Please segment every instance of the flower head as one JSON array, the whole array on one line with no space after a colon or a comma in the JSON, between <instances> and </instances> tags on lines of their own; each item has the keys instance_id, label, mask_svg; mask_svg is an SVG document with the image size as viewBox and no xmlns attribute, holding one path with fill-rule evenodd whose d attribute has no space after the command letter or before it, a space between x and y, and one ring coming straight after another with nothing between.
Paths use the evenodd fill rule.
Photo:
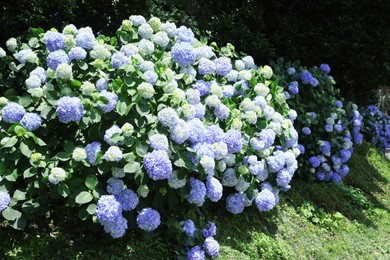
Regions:
<instances>
[{"instance_id":1,"label":"flower head","mask_svg":"<svg viewBox=\"0 0 390 260\"><path fill-rule=\"evenodd\" d=\"M143 208L139 213L137 217L137 223L138 227L148 232L150 232L156 229L160 224L160 214L155 210L151 208Z\"/></svg>"}]
</instances>

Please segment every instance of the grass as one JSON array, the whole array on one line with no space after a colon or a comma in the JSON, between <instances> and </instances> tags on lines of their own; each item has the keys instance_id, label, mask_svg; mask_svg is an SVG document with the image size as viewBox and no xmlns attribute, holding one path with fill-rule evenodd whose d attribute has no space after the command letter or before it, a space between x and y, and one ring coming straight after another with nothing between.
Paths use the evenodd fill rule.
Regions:
<instances>
[{"instance_id":1,"label":"grass","mask_svg":"<svg viewBox=\"0 0 390 260\"><path fill-rule=\"evenodd\" d=\"M212 212L206 217L217 222L217 239L221 246L219 259L390 259L390 162L376 149L365 144L357 149L349 163L350 173L341 185L322 183L310 183L296 178L292 184L292 189L281 196L281 200L275 210L265 213L260 213L254 209L247 210L242 214L234 216L223 211ZM103 233L89 233L68 223L52 227L49 222L45 229L41 227L24 232L17 231L7 228L1 228L0 254L10 259L39 259L44 258L67 259L174 259L175 245L157 235L151 238L139 237L139 234L129 232L124 239L116 240L110 239Z\"/></svg>"}]
</instances>

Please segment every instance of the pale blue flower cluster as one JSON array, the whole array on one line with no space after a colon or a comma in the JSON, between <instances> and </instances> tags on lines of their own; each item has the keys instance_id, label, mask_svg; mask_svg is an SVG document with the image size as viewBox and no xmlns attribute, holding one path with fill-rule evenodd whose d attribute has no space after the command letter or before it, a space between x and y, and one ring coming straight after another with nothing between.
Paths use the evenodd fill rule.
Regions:
<instances>
[{"instance_id":1,"label":"pale blue flower cluster","mask_svg":"<svg viewBox=\"0 0 390 260\"><path fill-rule=\"evenodd\" d=\"M151 208L143 208L139 213L136 220L138 227L148 232L150 232L154 230L159 226L161 222L160 218L160 214L155 210Z\"/></svg>"},{"instance_id":2,"label":"pale blue flower cluster","mask_svg":"<svg viewBox=\"0 0 390 260\"><path fill-rule=\"evenodd\" d=\"M25 113L25 109L20 105L14 102L9 102L2 110L2 118L4 122L9 123L15 123L21 121Z\"/></svg>"},{"instance_id":3,"label":"pale blue flower cluster","mask_svg":"<svg viewBox=\"0 0 390 260\"><path fill-rule=\"evenodd\" d=\"M63 123L67 123L72 122L72 121L77 122L83 117L84 113L84 109L79 98L75 97L67 97L67 96L59 99L57 103L57 107L56 111L59 121Z\"/></svg>"},{"instance_id":4,"label":"pale blue flower cluster","mask_svg":"<svg viewBox=\"0 0 390 260\"><path fill-rule=\"evenodd\" d=\"M41 116L35 113L25 113L23 117L20 122L25 129L32 132L33 131L37 130L41 125L42 124L42 120Z\"/></svg>"},{"instance_id":5,"label":"pale blue flower cluster","mask_svg":"<svg viewBox=\"0 0 390 260\"><path fill-rule=\"evenodd\" d=\"M8 206L10 202L10 198L9 194L3 191L0 191L0 212L1 212L8 207Z\"/></svg>"},{"instance_id":6,"label":"pale blue flower cluster","mask_svg":"<svg viewBox=\"0 0 390 260\"><path fill-rule=\"evenodd\" d=\"M57 32L50 32L46 33L44 40L47 47L50 52L57 50L62 49L65 47L64 34Z\"/></svg>"}]
</instances>

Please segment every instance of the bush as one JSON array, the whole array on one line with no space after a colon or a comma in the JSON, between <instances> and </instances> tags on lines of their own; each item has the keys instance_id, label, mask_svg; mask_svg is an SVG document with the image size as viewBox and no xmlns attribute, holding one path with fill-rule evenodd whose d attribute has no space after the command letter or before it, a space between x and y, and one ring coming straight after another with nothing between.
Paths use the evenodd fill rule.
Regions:
<instances>
[{"instance_id":1,"label":"bush","mask_svg":"<svg viewBox=\"0 0 390 260\"><path fill-rule=\"evenodd\" d=\"M378 107L374 105L369 106L365 107L361 110L363 117L363 125L362 132L366 139L366 140L370 142L379 149L385 149L390 147L390 116L388 116L381 111L380 111Z\"/></svg>"},{"instance_id":2,"label":"bush","mask_svg":"<svg viewBox=\"0 0 390 260\"><path fill-rule=\"evenodd\" d=\"M273 64L273 68L275 72L274 79L284 88L287 98L287 102L291 108L296 110L298 115L296 118L296 112L292 117L294 119L294 125L298 132L300 147L302 155L299 158L299 173L312 179L316 179L322 181L330 181L336 183L340 183L343 177L348 173L349 169L346 163L350 158L354 150L353 145L362 143L362 136L360 133L360 127L362 123L362 119L356 105L351 103L346 103L340 95L340 91L334 86L335 82L333 78L329 75L330 69L329 65L323 64L319 67L308 68L300 66L298 61L292 64L279 59L277 63Z\"/></svg>"},{"instance_id":3,"label":"bush","mask_svg":"<svg viewBox=\"0 0 390 260\"><path fill-rule=\"evenodd\" d=\"M273 73L269 66L257 67L250 56L239 58L231 44L220 49L214 42L210 45L195 38L191 29L168 22L164 23L154 16L147 22L143 16L132 16L122 23L115 36L94 35L89 27L79 29L69 24L60 33L54 29L45 33L39 29L31 29L32 36L25 43L21 38L7 40L7 53L1 49L2 96L0 102L2 108L1 135L1 175L0 190L13 196L1 215L16 228L24 228L27 220L55 209L73 208L78 210L80 219L100 223L106 232L115 238L122 237L128 228L136 228L147 233L156 230L162 224L172 233L188 237L178 240L187 247L189 258L206 253L211 256L218 255L219 245L213 238L217 230L212 222L202 232L193 232L196 228L189 220L178 222L187 216L195 218L199 207L210 208L214 202L226 202L226 209L233 214L241 213L245 207L255 204L260 211L270 211L279 201L279 190L289 190L291 179L298 166L296 159L300 152L297 146L298 135L288 117L291 113L282 88L278 86L278 81L271 80Z\"/></svg>"}]
</instances>

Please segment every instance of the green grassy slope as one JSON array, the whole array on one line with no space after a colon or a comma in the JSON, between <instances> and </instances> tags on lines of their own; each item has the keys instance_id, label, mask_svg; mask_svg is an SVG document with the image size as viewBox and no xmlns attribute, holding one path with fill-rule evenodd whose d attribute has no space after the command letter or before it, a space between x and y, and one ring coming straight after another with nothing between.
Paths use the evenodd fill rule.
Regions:
<instances>
[{"instance_id":1,"label":"green grassy slope","mask_svg":"<svg viewBox=\"0 0 390 260\"><path fill-rule=\"evenodd\" d=\"M390 259L390 162L374 148L366 144L356 150L349 164L351 171L342 185L322 183L310 183L297 179L293 181L291 191L281 195L281 200L275 210L265 213L260 213L255 209L251 209L240 215L236 216L219 213L210 213L207 217L217 222L218 229L216 239L221 243L220 259L365 259ZM51 227L50 222L45 229L40 228L24 233L6 228L0 228L0 253L11 259L57 258L64 259L127 259L174 259L173 244L158 236L148 239L138 237L133 233L128 232L125 239L115 240L109 238L102 232L93 235L69 224L64 228Z\"/></svg>"}]
</instances>

